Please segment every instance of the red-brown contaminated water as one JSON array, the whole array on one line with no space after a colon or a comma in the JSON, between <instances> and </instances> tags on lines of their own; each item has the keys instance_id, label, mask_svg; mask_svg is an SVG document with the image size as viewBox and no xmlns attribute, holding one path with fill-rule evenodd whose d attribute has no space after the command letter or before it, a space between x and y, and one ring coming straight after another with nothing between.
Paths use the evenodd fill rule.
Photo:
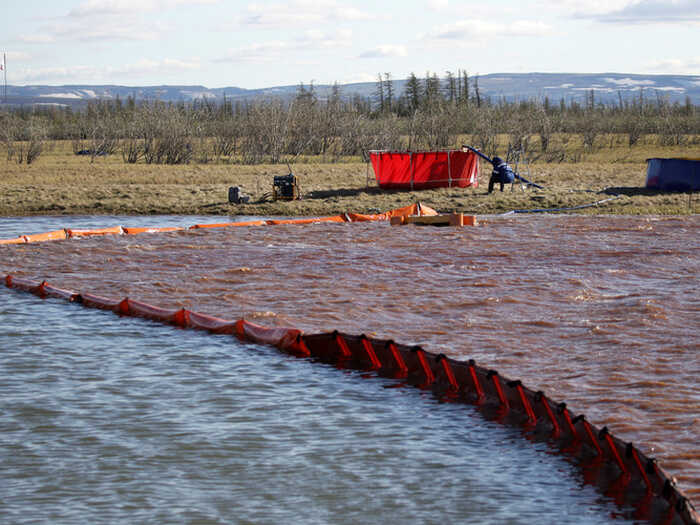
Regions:
<instances>
[{"instance_id":1,"label":"red-brown contaminated water","mask_svg":"<svg viewBox=\"0 0 700 525\"><path fill-rule=\"evenodd\" d=\"M63 241L3 247L0 251L0 271L48 282L58 287L117 298L129 297L167 308L181 307L230 319L244 318L266 325L288 325L312 333L335 330L393 339L461 359L472 359L566 404L598 426L607 425L616 436L636 444L678 479L679 485L696 503L700 500L700 279L700 217L628 217L514 216L486 218L480 226L460 229L406 226L392 227L388 223L326 224L228 228ZM35 222L27 233L55 229L60 223L37 228ZM157 226L151 218L132 225Z\"/></svg>"}]
</instances>

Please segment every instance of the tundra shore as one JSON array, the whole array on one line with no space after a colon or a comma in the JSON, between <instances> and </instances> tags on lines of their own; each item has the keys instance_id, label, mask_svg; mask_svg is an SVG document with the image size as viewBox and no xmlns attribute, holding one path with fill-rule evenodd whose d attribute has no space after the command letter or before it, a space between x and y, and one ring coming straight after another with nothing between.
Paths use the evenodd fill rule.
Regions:
<instances>
[{"instance_id":1,"label":"tundra shore","mask_svg":"<svg viewBox=\"0 0 700 525\"><path fill-rule=\"evenodd\" d=\"M348 158L332 164L315 157L299 159L291 166L301 185L302 200L271 202L273 176L289 173L285 164L244 165L233 163L176 165L126 164L119 154L102 157L77 156L73 154L70 142L53 142L31 166L11 161L0 163L0 216L90 214L141 215L164 214L287 216L310 216L331 215L350 211L364 213L388 210L419 201L442 212L460 212L480 215L497 214L520 209L551 209L570 208L603 201L597 205L570 211L568 213L644 215L680 215L697 214L700 210L700 198L690 193L664 193L645 189L646 159L650 157L700 157L700 146L660 147L651 143L630 148L624 142L611 140L608 144L573 161L557 163L534 162L530 166L529 178L542 185L544 189L522 189L518 184L490 194L486 191L491 166L482 164L478 188L448 188L410 192L390 192L378 190L371 167L359 158ZM237 205L228 203L228 189L238 185L250 198L250 203Z\"/></svg>"}]
</instances>

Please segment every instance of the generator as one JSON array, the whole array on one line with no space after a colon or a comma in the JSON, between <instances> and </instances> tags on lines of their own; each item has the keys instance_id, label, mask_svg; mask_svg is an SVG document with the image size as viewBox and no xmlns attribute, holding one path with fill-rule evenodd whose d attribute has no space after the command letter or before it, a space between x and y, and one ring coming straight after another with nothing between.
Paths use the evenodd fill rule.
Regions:
<instances>
[{"instance_id":1,"label":"generator","mask_svg":"<svg viewBox=\"0 0 700 525\"><path fill-rule=\"evenodd\" d=\"M300 199L300 191L297 177L290 172L289 174L281 176L274 176L273 183L273 200L296 200Z\"/></svg>"}]
</instances>

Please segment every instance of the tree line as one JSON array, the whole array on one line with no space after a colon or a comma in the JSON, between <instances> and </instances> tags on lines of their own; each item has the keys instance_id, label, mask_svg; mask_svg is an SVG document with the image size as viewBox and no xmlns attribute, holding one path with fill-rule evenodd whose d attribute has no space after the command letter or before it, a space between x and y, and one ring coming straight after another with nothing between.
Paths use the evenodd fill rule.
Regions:
<instances>
[{"instance_id":1,"label":"tree line","mask_svg":"<svg viewBox=\"0 0 700 525\"><path fill-rule=\"evenodd\" d=\"M257 100L203 99L190 102L137 101L133 98L91 101L83 108L34 106L0 110L0 139L6 147L8 161L32 163L40 154L48 140L71 140L75 153L96 156L118 153L126 163L173 164L223 162L252 164L284 162L301 155L314 155L333 162L349 156L366 158L370 149L413 150L455 147L459 136L468 135L472 144L492 156L504 135L509 147L523 151L531 158L554 162L574 160L584 152L602 147L602 137L613 134L625 136L629 147L635 147L643 137L651 135L662 145L686 145L700 136L700 109L687 98L684 104L670 102L662 93L640 90L633 99L620 97L614 104L597 101L594 90L586 93L585 100L552 102L547 98L516 101L482 95L477 78L460 69L441 78L432 72L421 78L412 73L399 94L389 73L379 74L373 96L344 96L337 83L324 98L313 85L300 85L292 99L272 98ZM579 136L580 150L570 148L571 136Z\"/></svg>"}]
</instances>

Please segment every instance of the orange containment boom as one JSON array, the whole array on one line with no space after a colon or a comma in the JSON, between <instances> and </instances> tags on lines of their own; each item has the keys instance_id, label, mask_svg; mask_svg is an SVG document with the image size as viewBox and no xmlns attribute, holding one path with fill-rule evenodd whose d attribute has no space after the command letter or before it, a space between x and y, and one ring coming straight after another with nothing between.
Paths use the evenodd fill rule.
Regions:
<instances>
[{"instance_id":1,"label":"orange containment boom","mask_svg":"<svg viewBox=\"0 0 700 525\"><path fill-rule=\"evenodd\" d=\"M337 223L375 221L387 221L395 217L420 216L434 216L439 215L436 211L420 203L416 203L411 205L379 214L363 214L347 213L335 216L291 219L276 219L192 225L188 228L176 227L125 227L119 226L97 229L63 229L50 232L21 236L16 238L0 240L0 245L9 244L20 244L53 240L111 235L154 233L158 233L197 229L203 229L254 226L287 225L299 225L329 222Z\"/></svg>"},{"instance_id":2,"label":"orange containment boom","mask_svg":"<svg viewBox=\"0 0 700 525\"><path fill-rule=\"evenodd\" d=\"M111 227L96 229L67 229L68 237L72 238L79 237L88 237L110 235L119 235L123 234L123 228L120 226Z\"/></svg>"},{"instance_id":3,"label":"orange containment boom","mask_svg":"<svg viewBox=\"0 0 700 525\"><path fill-rule=\"evenodd\" d=\"M180 231L185 228L179 227L122 227L124 234L131 235L146 233L159 233L176 231Z\"/></svg>"},{"instance_id":4,"label":"orange containment boom","mask_svg":"<svg viewBox=\"0 0 700 525\"><path fill-rule=\"evenodd\" d=\"M177 326L230 334L249 342L274 346L283 351L301 357L308 357L343 368L358 369L426 390L431 390L441 401L474 404L487 419L521 428L529 440L546 441L561 453L573 458L583 473L584 481L596 487L605 494L613 494L618 505L633 506L635 520L656 524L700 525L700 519L687 497L677 488L673 479L650 457L645 456L638 448L613 436L606 427L598 428L587 421L583 415L575 415L562 403L551 400L544 393L527 388L518 380L511 380L491 370L477 366L473 360L461 361L429 352L418 346L411 347L390 341L346 334L338 332L304 335L300 330L284 327L267 328L244 320L231 321L181 309L169 310L127 298L119 300L56 288L45 282L7 275L4 280L7 287L30 292L41 297L57 297L89 307L110 310L121 316L139 317Z\"/></svg>"},{"instance_id":5,"label":"orange containment boom","mask_svg":"<svg viewBox=\"0 0 700 525\"><path fill-rule=\"evenodd\" d=\"M44 233L29 235L24 236L27 243L38 242L42 242L56 240L62 240L66 239L68 235L67 230L63 229L53 231Z\"/></svg>"},{"instance_id":6,"label":"orange containment boom","mask_svg":"<svg viewBox=\"0 0 700 525\"><path fill-rule=\"evenodd\" d=\"M20 237L8 239L4 239L0 240L0 245L19 244L23 244L27 242L26 240L26 236L20 236Z\"/></svg>"},{"instance_id":7,"label":"orange containment boom","mask_svg":"<svg viewBox=\"0 0 700 525\"><path fill-rule=\"evenodd\" d=\"M150 227L143 228L115 226L108 228L99 228L90 230L71 228L30 235L21 235L13 239L0 239L0 244L23 244L33 242L54 241L69 238L92 237L107 235L136 235L142 233L159 233L179 231L187 229L194 230L205 228L227 228L241 226L277 226L285 224L312 224L324 222L348 222L387 221L394 217L401 217L416 216L421 217L437 215L436 210L418 203L382 213L367 215L356 213L347 213L325 217L308 217L301 219L270 219L255 221L229 222L222 222L211 224L195 224L187 228L183 228L175 226L162 228Z\"/></svg>"}]
</instances>

